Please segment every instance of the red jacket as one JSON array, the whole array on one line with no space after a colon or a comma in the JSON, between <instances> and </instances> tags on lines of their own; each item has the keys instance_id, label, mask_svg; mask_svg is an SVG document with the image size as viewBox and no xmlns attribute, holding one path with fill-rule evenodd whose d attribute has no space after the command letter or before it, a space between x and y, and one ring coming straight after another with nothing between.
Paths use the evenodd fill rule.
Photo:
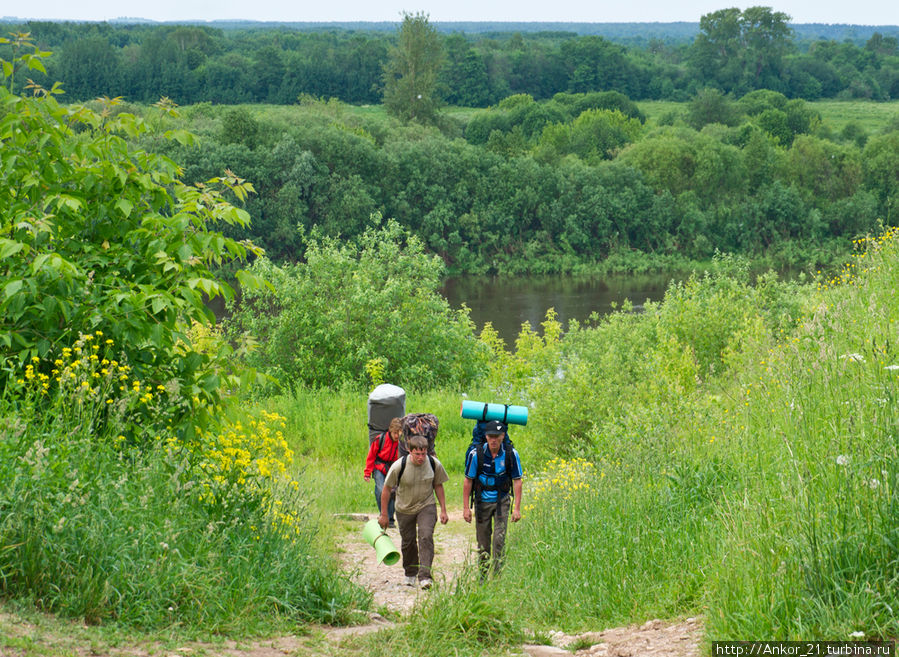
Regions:
<instances>
[{"instance_id":1,"label":"red jacket","mask_svg":"<svg viewBox=\"0 0 899 657\"><path fill-rule=\"evenodd\" d=\"M370 444L370 448L367 456L364 476L369 477L375 468L386 475L391 464L397 459L398 443L392 437L389 432L385 432L376 438ZM383 444L379 452L379 443L383 440Z\"/></svg>"}]
</instances>

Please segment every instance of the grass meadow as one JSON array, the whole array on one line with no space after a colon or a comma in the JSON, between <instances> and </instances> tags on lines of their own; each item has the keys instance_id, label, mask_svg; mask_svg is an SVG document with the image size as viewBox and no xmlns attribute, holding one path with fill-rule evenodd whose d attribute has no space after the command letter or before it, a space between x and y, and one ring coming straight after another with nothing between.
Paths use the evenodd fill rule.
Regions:
<instances>
[{"instance_id":1,"label":"grass meadow","mask_svg":"<svg viewBox=\"0 0 899 657\"><path fill-rule=\"evenodd\" d=\"M854 123L864 127L868 134L877 134L893 123L899 113L899 101L881 102L858 100L819 100L817 101L806 101L807 106L820 114L823 125L836 134L841 133L847 124ZM638 105L650 123L657 125L662 118L685 114L688 102L664 101L640 101Z\"/></svg>"},{"instance_id":2,"label":"grass meadow","mask_svg":"<svg viewBox=\"0 0 899 657\"><path fill-rule=\"evenodd\" d=\"M790 326L763 330L749 319L738 341L729 336L725 369L702 374L675 402L631 408L614 426L597 421L574 453L553 457L575 438L552 433L540 417L543 406L535 399L530 426L511 431L527 468L524 518L511 535L507 566L501 579L480 586L464 576L449 590L436 591L415 612L416 623L371 640L357 639L352 645L371 654L415 654L426 641L438 654L480 654L485 642L499 653L520 641L523 631L583 631L652 619L703 615L709 641L749 638L806 640L895 637L899 546L897 507L899 414L897 410L899 305L893 292L899 285L897 234L890 233L863 243L857 256L838 273L797 288L798 313ZM365 418L365 394L349 392L305 392L265 401L268 408L288 418L287 432L306 481L323 513L374 509L370 486L361 482ZM477 391L408 392L407 411L435 412L441 420L437 449L451 476L448 501L457 506L462 454L469 438L470 422L459 419L458 406L463 394L486 401L496 396L487 388ZM669 297L657 309L631 316L631 333L639 333L646 322L657 332ZM598 407L581 410L598 415L615 411Z\"/></svg>"},{"instance_id":3,"label":"grass meadow","mask_svg":"<svg viewBox=\"0 0 899 657\"><path fill-rule=\"evenodd\" d=\"M337 102L309 99L304 104L287 106L269 105L262 106L248 105L253 111L262 111L267 120L287 127L301 120L313 122L322 120L323 116L336 123L346 122L351 125L354 120L364 121L367 126L377 132L387 131L392 123L383 106L378 105L351 105ZM823 126L833 134L840 134L848 123L853 123L863 127L867 134L878 134L896 121L899 114L899 101L879 102L859 100L821 100L806 102L810 109L820 114ZM689 102L667 101L639 101L637 104L646 117L648 124L657 125L662 121L685 115ZM457 124L461 135L462 127L484 109L453 106L445 109L447 119ZM207 105L202 104L184 108L185 117L190 118L193 131L203 132L203 117L207 112Z\"/></svg>"},{"instance_id":4,"label":"grass meadow","mask_svg":"<svg viewBox=\"0 0 899 657\"><path fill-rule=\"evenodd\" d=\"M742 281L723 271L671 287L664 300L637 314L624 311L561 334L549 313L542 332L523 331L511 351L499 351L481 387L467 390L407 391L407 412L434 412L440 420L437 450L451 477L447 498L452 509L460 505L463 456L472 425L458 416L461 399L530 404L531 422L511 430L526 470L523 519L511 533L503 576L481 584L470 571L422 599L407 625L345 642L343 654L418 655L425 644L434 656L500 654L514 650L528 633L578 632L660 618L704 617L708 640L890 638L899 635L895 613L899 603L899 394L899 242L893 231L859 242L856 256L839 271L810 282ZM361 479L366 445L366 390L306 390L244 402L229 431L201 446L205 467L190 467L177 445L163 439L155 450L133 451L117 435L91 435L89 385L93 372L60 360L72 373L72 394L59 396L51 412L30 415L22 397L3 399L0 583L4 598L64 617L152 632L209 633L227 636L293 631L311 622L358 623L371 600L340 573L333 557L340 532L331 514L374 510L372 486ZM26 367L21 384L38 395L45 381Z\"/></svg>"}]
</instances>

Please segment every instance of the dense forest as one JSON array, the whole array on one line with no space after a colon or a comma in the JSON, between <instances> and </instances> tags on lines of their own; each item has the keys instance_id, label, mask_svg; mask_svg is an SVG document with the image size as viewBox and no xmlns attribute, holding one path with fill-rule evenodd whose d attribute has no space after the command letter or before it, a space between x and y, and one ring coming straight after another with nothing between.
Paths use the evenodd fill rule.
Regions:
<instances>
[{"instance_id":1,"label":"dense forest","mask_svg":"<svg viewBox=\"0 0 899 657\"><path fill-rule=\"evenodd\" d=\"M443 259L450 273L545 273L626 270L707 260L717 252L742 253L775 266L814 266L842 257L851 239L895 222L899 193L899 118L874 126L864 121L829 122L816 109L815 99L884 100L899 97L899 40L874 31L864 42L798 41L784 14L757 7L722 10L703 16L695 40L630 48L599 36L564 32L443 34L422 15L408 16L394 34L376 31L215 28L204 26L32 23L25 26L38 47L49 50L45 69L17 75L14 87L60 80L67 100L115 97L97 101L106 115L128 110L154 121L175 122L201 137L199 146L145 137L142 147L182 163L185 183L204 182L227 170L255 187L244 203L253 224L227 228L230 238L250 238L277 261L301 261L311 235L357 238L379 217L394 218ZM142 103L160 100L186 105L179 118L159 117ZM643 108L666 106L649 118Z\"/></svg>"},{"instance_id":2,"label":"dense forest","mask_svg":"<svg viewBox=\"0 0 899 657\"><path fill-rule=\"evenodd\" d=\"M665 267L666 258L708 259L718 250L769 259L773 265L805 265L824 262L849 246L849 239L895 221L899 192L899 132L896 120L880 129L849 120L839 129L821 118L814 104L769 91L755 91L735 100L708 89L686 104L676 104L653 119L646 118L638 105L619 93L561 94L546 102L524 95L511 96L491 109L441 117L441 127L401 123L379 108L358 108L340 103L309 100L296 107L220 107L204 104L183 109L183 122L201 137L200 148L154 141L147 148L163 150L185 166L185 180L203 182L226 167L256 187L245 206L253 219L250 229L232 235L251 238L277 260L301 260L305 237L313 231L350 239L363 234L373 214L394 218L422 239L430 251L441 256L452 272L546 273L588 271L603 267L634 271L645 253Z\"/></svg>"},{"instance_id":3,"label":"dense forest","mask_svg":"<svg viewBox=\"0 0 899 657\"><path fill-rule=\"evenodd\" d=\"M899 97L899 27L876 29L856 26L790 25L788 16L763 6L745 10L725 9L703 16L699 23L597 25L592 30L588 24L533 24L530 32L501 24L446 24L440 34L445 57L440 76L446 102L455 105L486 107L514 94L528 94L540 101L556 94L615 90L635 99L688 100L701 88L711 87L739 95L764 87L794 98L863 98L881 100ZM132 102L153 102L165 95L181 105L202 102L291 104L302 94L354 103L380 103L385 63L397 37L395 24L352 24L352 28L310 25L304 28L262 23L219 23L211 25L27 22L3 24L5 31L29 32L39 47L51 52L46 80L61 81L70 100L87 100L100 96L121 96Z\"/></svg>"}]
</instances>

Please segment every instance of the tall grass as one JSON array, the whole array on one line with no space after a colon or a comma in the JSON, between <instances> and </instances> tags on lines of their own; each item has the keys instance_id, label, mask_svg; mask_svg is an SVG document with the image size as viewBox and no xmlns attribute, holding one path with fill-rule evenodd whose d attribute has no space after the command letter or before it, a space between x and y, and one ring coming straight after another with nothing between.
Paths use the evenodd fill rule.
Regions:
<instances>
[{"instance_id":1,"label":"tall grass","mask_svg":"<svg viewBox=\"0 0 899 657\"><path fill-rule=\"evenodd\" d=\"M103 416L133 397L139 403L153 404L153 394L130 384L103 387L103 377L120 376L98 360L96 366L57 359L52 375L43 374L44 364L35 357L18 381L18 389L0 396L0 596L29 601L39 609L95 623L115 621L131 627L150 629L184 625L209 632L260 631L301 621L346 622L370 603L370 595L349 582L320 541L302 489L271 475L279 461L276 435L249 414L242 424L225 425L220 435L205 435L200 443L183 444L170 436L140 436L130 445Z\"/></svg>"},{"instance_id":2,"label":"tall grass","mask_svg":"<svg viewBox=\"0 0 899 657\"><path fill-rule=\"evenodd\" d=\"M555 407L576 410L578 421L569 431L562 415L550 413L546 424L579 446L600 472L589 477L589 490L566 498L564 476L517 533L506 578L521 594L522 614L545 623L567 621L575 626L705 612L711 638L846 639L858 631L870 637L895 636L899 553L896 504L899 361L897 350L899 259L895 231L865 244L867 252L812 289L753 290L709 279L671 290L663 302L638 319L613 319L573 341L564 381L556 382ZM677 355L685 353L693 360L693 383L682 376L692 368ZM549 591L560 603L551 605Z\"/></svg>"},{"instance_id":3,"label":"tall grass","mask_svg":"<svg viewBox=\"0 0 899 657\"><path fill-rule=\"evenodd\" d=\"M572 468L572 462L551 462L536 485L529 486L525 504L534 508L512 532L513 542L502 579L518 614L534 627L570 630L629 623L637 619L675 616L700 610L705 579L703 574L715 554L721 529L713 519L714 505L723 487L728 487L726 472L717 462L686 464L676 472L658 472L653 466L641 467L615 462L601 462L578 475Z\"/></svg>"},{"instance_id":4,"label":"tall grass","mask_svg":"<svg viewBox=\"0 0 899 657\"><path fill-rule=\"evenodd\" d=\"M88 439L54 440L46 437L4 448L2 515L0 522L0 588L4 596L29 598L38 608L95 623L113 620L145 629L184 624L213 632L271 628L276 618L327 621L348 620L348 609L364 604L365 595L352 589L329 565L329 557L316 545L314 532L306 528L284 541L282 527L258 511L235 509L233 517L213 517L184 489L187 482L177 475L179 464L161 454L127 457Z\"/></svg>"},{"instance_id":5,"label":"tall grass","mask_svg":"<svg viewBox=\"0 0 899 657\"><path fill-rule=\"evenodd\" d=\"M814 307L796 335L765 354L763 366L744 372L738 404L747 409L730 451L744 472L741 496L721 511L728 530L723 548L730 557L729 567L715 570L709 588L710 634L717 637L769 636L773 638L846 637L857 631L871 637L895 636L898 628L894 612L899 606L896 584L899 579L899 508L897 495L899 416L896 406L899 366L896 344L899 307L895 294L899 280L898 255L895 230L867 243L868 254L849 264L840 275L822 284Z\"/></svg>"},{"instance_id":6,"label":"tall grass","mask_svg":"<svg viewBox=\"0 0 899 657\"><path fill-rule=\"evenodd\" d=\"M509 598L508 590L497 581L481 583L474 567L469 564L459 577L445 588L435 587L429 595L420 599L410 614L410 621L406 626L360 638L350 645L369 656L419 655L426 654L438 657L492 655L506 654L521 644L525 636L523 619L515 613L515 601Z\"/></svg>"}]
</instances>

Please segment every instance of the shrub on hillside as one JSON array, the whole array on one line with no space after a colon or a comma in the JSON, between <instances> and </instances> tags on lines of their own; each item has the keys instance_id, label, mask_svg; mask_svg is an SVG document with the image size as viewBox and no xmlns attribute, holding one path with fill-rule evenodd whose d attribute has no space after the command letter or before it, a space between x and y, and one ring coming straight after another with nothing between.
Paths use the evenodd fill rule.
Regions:
<instances>
[{"instance_id":1,"label":"shrub on hillside","mask_svg":"<svg viewBox=\"0 0 899 657\"><path fill-rule=\"evenodd\" d=\"M641 441L666 440L674 430L671 419L690 404L690 397L703 385L740 366L758 345L769 343L796 325L804 300L798 284L780 281L775 274L762 275L752 284L745 262L722 256L716 260L717 271L671 285L661 303L647 304L642 314L633 314L629 303L621 312L611 314L592 326L573 323L563 339L558 370L533 379L526 394L537 403L534 424L544 434L561 437L548 446L551 455L593 454L607 450L627 450L629 441L638 435Z\"/></svg>"},{"instance_id":2,"label":"shrub on hillside","mask_svg":"<svg viewBox=\"0 0 899 657\"><path fill-rule=\"evenodd\" d=\"M236 373L229 358L233 351L223 340L201 353L192 346L188 330L192 322L212 323L203 296L232 295L232 290L212 272L212 267L241 260L256 249L251 244L230 239L212 229L215 224L246 225L250 216L224 200L226 190L242 199L253 187L230 175L191 187L181 183L179 165L165 157L133 148L128 142L149 131L147 123L131 114L114 112L119 99L105 100L100 113L83 106L63 107L54 99L62 92L57 83L49 90L32 85L29 97L13 94L13 76L24 67L43 71L43 54L30 45L26 35L0 39L17 51L35 51L2 62L0 145L0 270L4 271L0 297L0 387L9 382L25 363L72 344L80 336L101 331L130 363L136 377L153 387L161 385L179 390L178 402L167 409L166 423L187 436L214 416L207 411L221 401L227 378ZM191 134L170 130L165 137L191 144ZM238 273L245 287L252 285L252 278ZM173 112L169 103L159 103L162 112Z\"/></svg>"},{"instance_id":3,"label":"shrub on hillside","mask_svg":"<svg viewBox=\"0 0 899 657\"><path fill-rule=\"evenodd\" d=\"M389 381L419 389L439 386L456 388L484 375L488 348L476 339L467 308L454 312L438 291L444 267L438 257L426 254L421 241L408 233L392 219L383 224L370 226L358 240L347 242L325 237L309 239L304 263L278 266L262 258L250 270L270 283L272 289L247 291L234 314L231 327L234 332L248 331L260 342L260 349L250 355L250 363L276 376L284 386L338 387L349 384L367 384L367 364L379 359Z\"/></svg>"},{"instance_id":4,"label":"shrub on hillside","mask_svg":"<svg viewBox=\"0 0 899 657\"><path fill-rule=\"evenodd\" d=\"M94 334L51 356L52 376L43 375L40 359L35 358L0 396L0 596L32 600L40 609L93 622L118 621L141 628L160 628L176 623L200 626L209 631L266 626L276 617L331 622L347 620L353 609L366 606L367 595L338 573L336 564L317 548L317 528L307 513L305 495L287 473L293 457L281 432L285 420L275 414L242 410L242 417L187 443L168 431L118 433L120 426L143 422L165 411L176 391L142 386L127 361L109 361Z\"/></svg>"}]
</instances>

